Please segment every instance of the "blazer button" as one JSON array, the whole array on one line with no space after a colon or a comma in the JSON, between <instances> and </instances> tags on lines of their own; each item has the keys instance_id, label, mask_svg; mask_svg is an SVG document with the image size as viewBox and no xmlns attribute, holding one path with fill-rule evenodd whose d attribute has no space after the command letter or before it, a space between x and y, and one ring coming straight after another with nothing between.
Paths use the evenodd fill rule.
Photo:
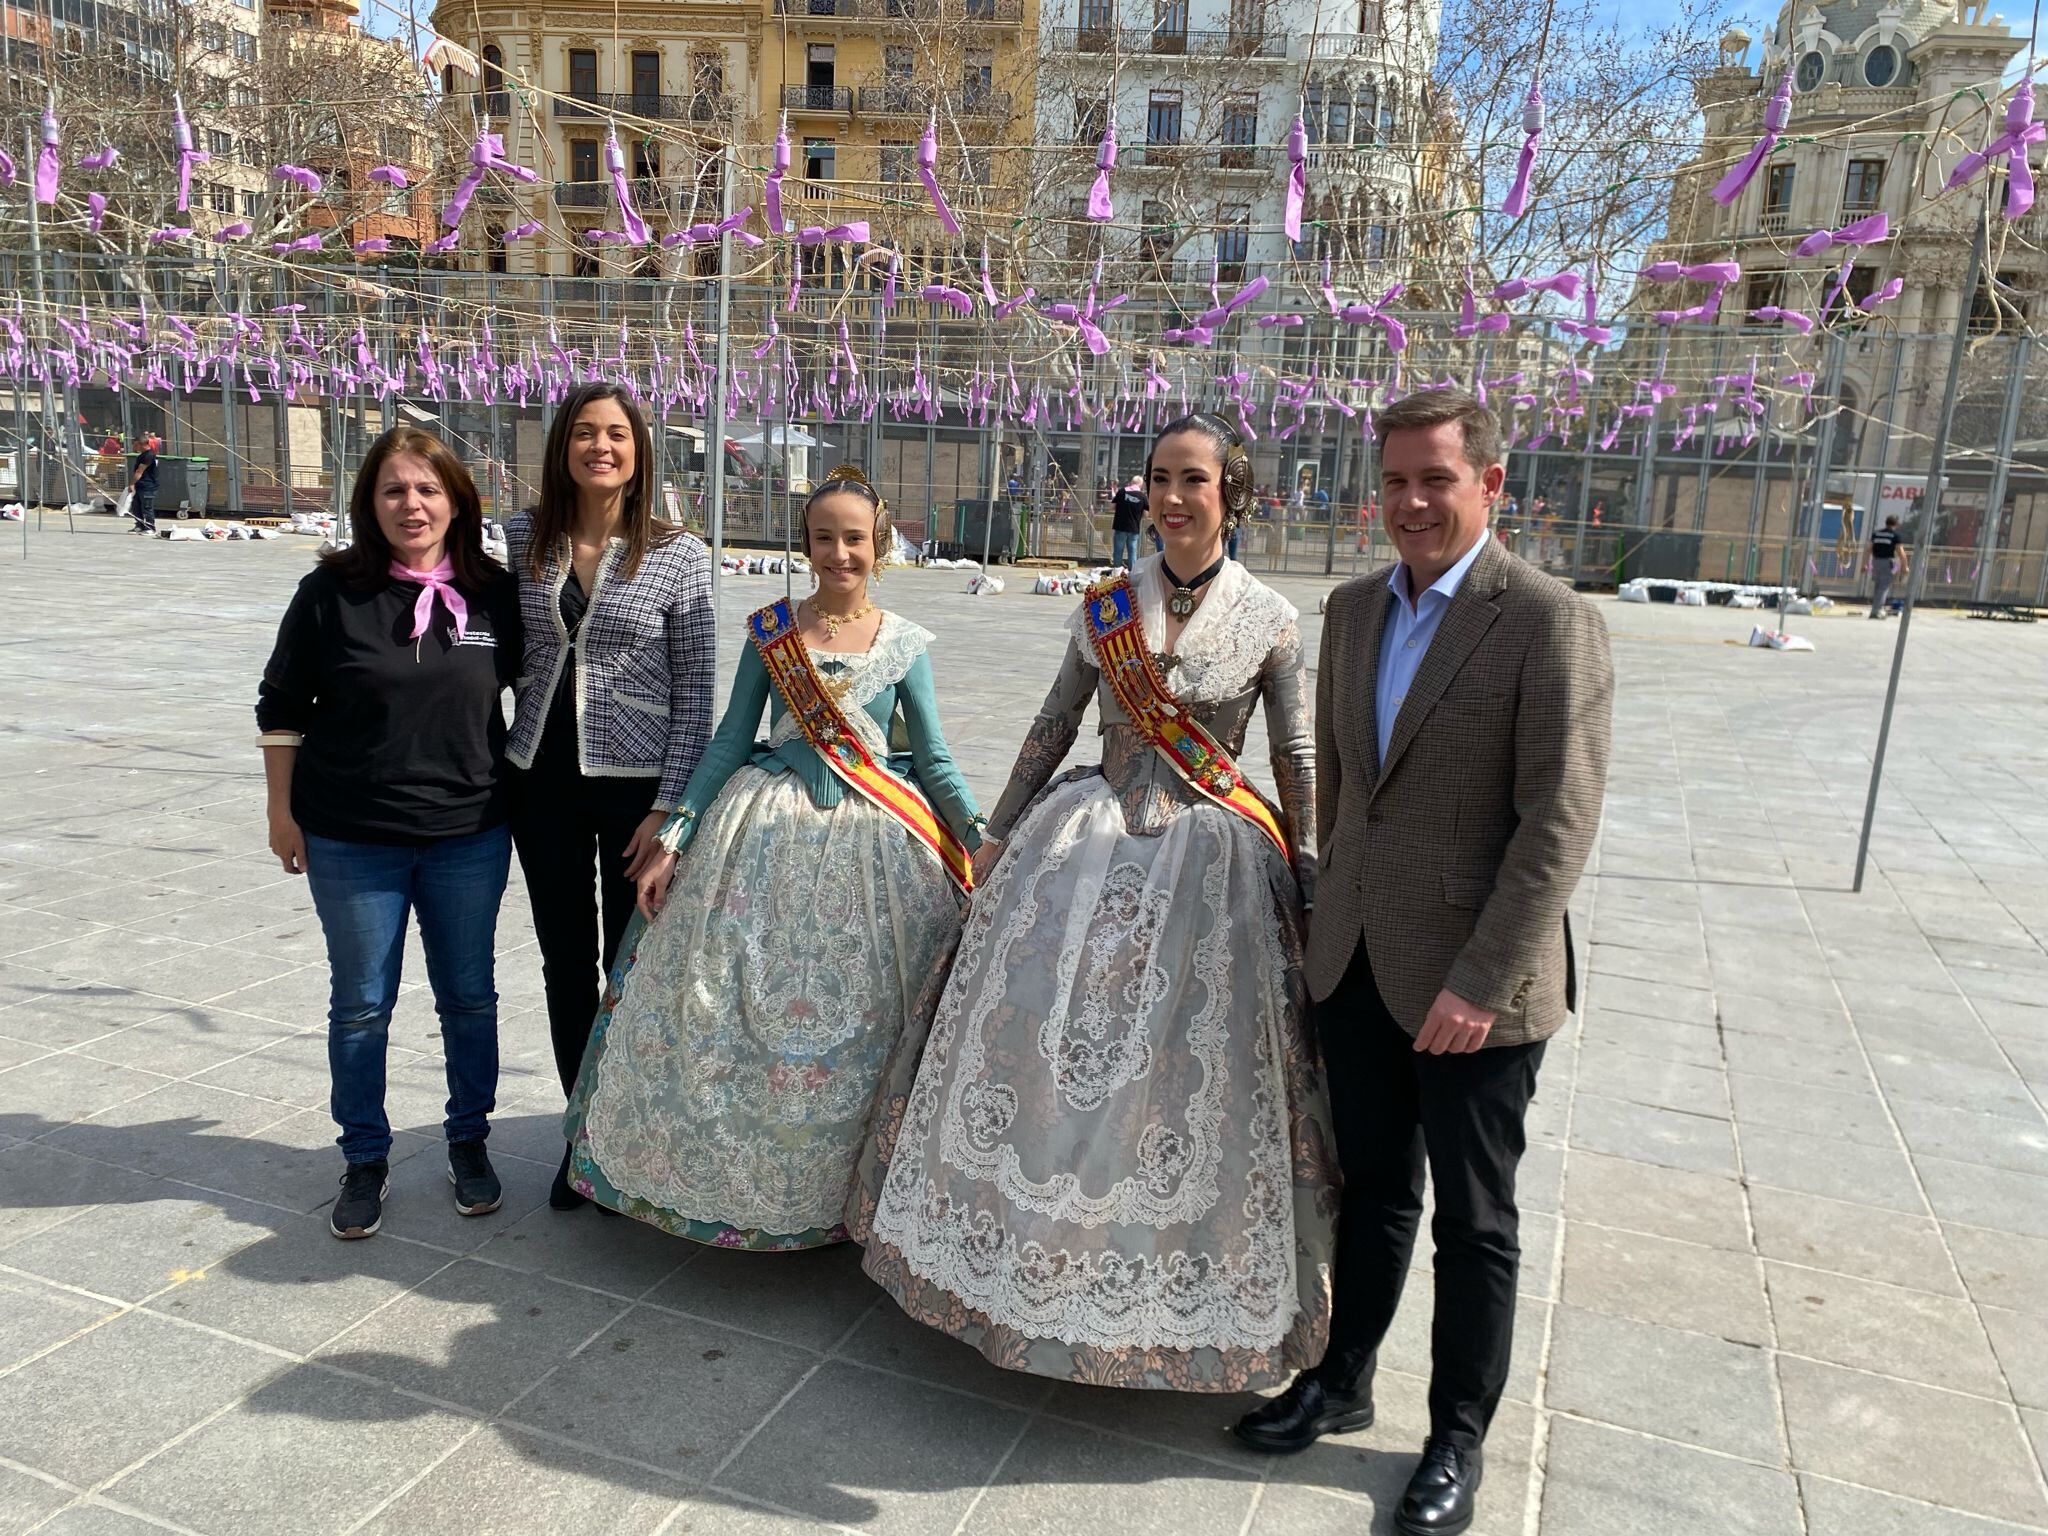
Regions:
<instances>
[{"instance_id":1,"label":"blazer button","mask_svg":"<svg viewBox=\"0 0 2048 1536\"><path fill-rule=\"evenodd\" d=\"M1383 819L1381 813L1375 812L1369 812L1365 818L1367 827L1375 827L1380 825Z\"/></svg>"}]
</instances>

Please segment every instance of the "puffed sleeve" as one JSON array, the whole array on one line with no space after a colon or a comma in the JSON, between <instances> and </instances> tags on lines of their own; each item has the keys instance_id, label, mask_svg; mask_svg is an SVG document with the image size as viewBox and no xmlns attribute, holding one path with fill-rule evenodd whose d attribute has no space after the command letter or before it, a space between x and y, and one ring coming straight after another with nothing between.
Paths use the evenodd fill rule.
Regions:
<instances>
[{"instance_id":1,"label":"puffed sleeve","mask_svg":"<svg viewBox=\"0 0 2048 1536\"><path fill-rule=\"evenodd\" d=\"M1033 799L1048 783L1077 738L1085 711L1098 686L1099 671L1078 640L1071 639L1059 673L1027 732L1006 787L988 823L985 836L993 840L1004 840Z\"/></svg>"}]
</instances>

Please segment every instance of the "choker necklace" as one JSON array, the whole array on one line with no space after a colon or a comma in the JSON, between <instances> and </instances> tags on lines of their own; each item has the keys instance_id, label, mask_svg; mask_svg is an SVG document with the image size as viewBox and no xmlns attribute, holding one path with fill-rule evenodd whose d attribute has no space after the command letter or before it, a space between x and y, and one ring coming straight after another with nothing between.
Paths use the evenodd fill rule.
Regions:
<instances>
[{"instance_id":1,"label":"choker necklace","mask_svg":"<svg viewBox=\"0 0 2048 1536\"><path fill-rule=\"evenodd\" d=\"M1177 620L1184 622L1192 616L1196 606L1196 593L1214 579L1226 563L1227 555L1220 557L1206 569L1189 581L1183 582L1161 558L1160 572L1172 589L1167 601L1167 612Z\"/></svg>"},{"instance_id":2,"label":"choker necklace","mask_svg":"<svg viewBox=\"0 0 2048 1536\"><path fill-rule=\"evenodd\" d=\"M875 607L872 601L865 602L853 612L843 615L834 615L826 611L813 599L806 598L805 602L823 626L827 643L834 641L840 628L845 625L856 622L874 611Z\"/></svg>"}]
</instances>

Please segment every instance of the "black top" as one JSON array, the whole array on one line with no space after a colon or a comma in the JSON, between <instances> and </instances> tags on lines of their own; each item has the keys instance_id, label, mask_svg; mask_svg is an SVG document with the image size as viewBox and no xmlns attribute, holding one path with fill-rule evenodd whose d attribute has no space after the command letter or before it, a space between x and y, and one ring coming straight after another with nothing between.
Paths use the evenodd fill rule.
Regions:
<instances>
[{"instance_id":1,"label":"black top","mask_svg":"<svg viewBox=\"0 0 2048 1536\"><path fill-rule=\"evenodd\" d=\"M1893 528L1880 529L1873 535L1871 543L1871 559L1889 563L1894 559L1899 548L1903 541L1900 531Z\"/></svg>"},{"instance_id":2,"label":"black top","mask_svg":"<svg viewBox=\"0 0 2048 1536\"><path fill-rule=\"evenodd\" d=\"M153 491L158 488L158 456L154 450L146 448L138 455L137 464L140 474L133 484L136 490Z\"/></svg>"},{"instance_id":3,"label":"black top","mask_svg":"<svg viewBox=\"0 0 2048 1536\"><path fill-rule=\"evenodd\" d=\"M417 843L475 834L506 821L502 776L506 728L499 692L515 680L522 653L515 582L507 575L478 594L462 589L468 612L464 635L458 643L452 617L438 598L421 639L410 638L420 586L395 580L359 590L322 564L303 578L284 617L260 686L256 710L259 730L303 732L292 782L292 814L306 833L341 840L391 844Z\"/></svg>"},{"instance_id":4,"label":"black top","mask_svg":"<svg viewBox=\"0 0 2048 1536\"><path fill-rule=\"evenodd\" d=\"M557 603L561 621L569 636L559 682L550 700L534 762L537 769L544 765L574 774L578 769L575 705L579 690L576 644L589 603L579 578L571 569L560 591Z\"/></svg>"},{"instance_id":5,"label":"black top","mask_svg":"<svg viewBox=\"0 0 2048 1536\"><path fill-rule=\"evenodd\" d=\"M1118 490L1113 497L1113 532L1131 534L1141 531L1148 508L1148 498L1144 492L1124 488Z\"/></svg>"}]
</instances>

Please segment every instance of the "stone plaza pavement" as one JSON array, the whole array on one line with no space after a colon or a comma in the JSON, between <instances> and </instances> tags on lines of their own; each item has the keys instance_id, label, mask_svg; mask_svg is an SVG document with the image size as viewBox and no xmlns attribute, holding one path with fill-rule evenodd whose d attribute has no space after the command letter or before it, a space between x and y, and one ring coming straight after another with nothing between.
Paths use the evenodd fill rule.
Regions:
<instances>
[{"instance_id":1,"label":"stone plaza pavement","mask_svg":"<svg viewBox=\"0 0 2048 1536\"><path fill-rule=\"evenodd\" d=\"M0 1532L499 1532L1154 1532L1271 1536L1380 1531L1422 1439L1429 1291L1421 1275L1384 1354L1377 1427L1282 1461L1246 1454L1224 1432L1246 1401L1097 1390L1006 1373L898 1314L844 1248L788 1257L719 1252L543 1201L561 1140L537 963L516 871L500 932L505 1074L491 1145L508 1192L500 1214L464 1221L452 1211L437 1139L443 1087L416 945L392 1046L393 1190L382 1236L343 1245L324 1226L340 1164L325 1106L323 946L304 889L267 854L251 707L258 670L311 543L153 544L54 518L23 559L17 526L0 525L0 1514ZM2048 1527L2048 631L1930 614L1916 625L1867 891L1847 889L1893 628L1850 616L1794 621L1819 647L1811 656L1740 649L1751 615L1598 602L1614 634L1619 687L1614 774L1595 870L1578 893L1590 1007L1545 1060L1524 1173L1526 1254L1516 1355L1475 1530L1553 1536L1991 1536ZM884 599L932 629L947 730L977 793L991 801L1062 647L1063 599L966 597L956 573L891 575ZM728 662L738 618L782 583L742 577L724 584ZM1319 582L1286 581L1314 650Z\"/></svg>"}]
</instances>

